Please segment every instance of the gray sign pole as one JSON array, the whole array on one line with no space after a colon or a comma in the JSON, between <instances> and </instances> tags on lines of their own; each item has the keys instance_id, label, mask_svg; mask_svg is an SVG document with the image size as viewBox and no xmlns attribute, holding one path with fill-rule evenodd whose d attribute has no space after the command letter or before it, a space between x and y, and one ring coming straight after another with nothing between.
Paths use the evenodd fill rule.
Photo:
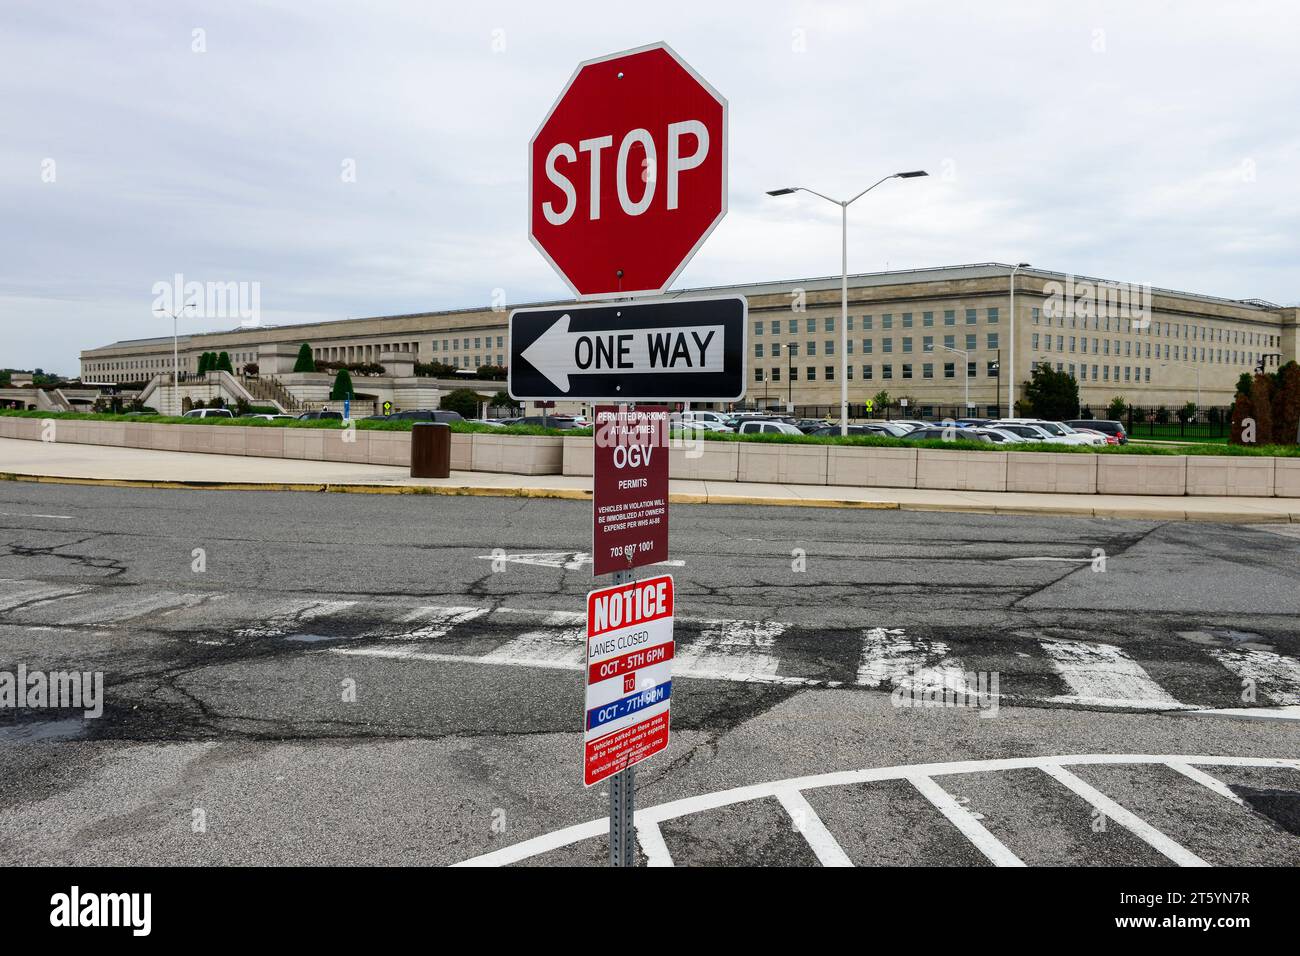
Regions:
<instances>
[{"instance_id":1,"label":"gray sign pole","mask_svg":"<svg viewBox=\"0 0 1300 956\"><path fill-rule=\"evenodd\" d=\"M626 768L609 777L609 866L614 867L632 867L636 866L637 846L634 823L635 797L635 765ZM630 569L615 572L611 575L614 586L630 583L634 580L634 572Z\"/></svg>"}]
</instances>

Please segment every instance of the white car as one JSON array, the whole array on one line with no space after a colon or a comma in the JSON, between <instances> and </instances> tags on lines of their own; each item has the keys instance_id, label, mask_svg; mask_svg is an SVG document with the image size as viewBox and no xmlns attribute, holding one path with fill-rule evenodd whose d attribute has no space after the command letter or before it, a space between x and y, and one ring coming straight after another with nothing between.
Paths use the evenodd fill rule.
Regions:
<instances>
[{"instance_id":1,"label":"white car","mask_svg":"<svg viewBox=\"0 0 1300 956\"><path fill-rule=\"evenodd\" d=\"M183 414L183 418L233 418L234 416L230 410L225 408L204 408L200 409L193 409Z\"/></svg>"},{"instance_id":2,"label":"white car","mask_svg":"<svg viewBox=\"0 0 1300 956\"><path fill-rule=\"evenodd\" d=\"M803 434L798 428L785 422L773 421L746 421L741 423L738 432L742 434L784 434L798 436Z\"/></svg>"},{"instance_id":3,"label":"white car","mask_svg":"<svg viewBox=\"0 0 1300 956\"><path fill-rule=\"evenodd\" d=\"M1001 427L1013 425L1028 426L1043 432L1048 437L1044 440L1059 444L1092 446L1105 445L1105 438L1101 435L1101 441L1096 440L1097 436L1087 435L1077 432L1073 429L1060 423L1034 419L1006 419L991 423L991 427Z\"/></svg>"},{"instance_id":4,"label":"white car","mask_svg":"<svg viewBox=\"0 0 1300 956\"><path fill-rule=\"evenodd\" d=\"M670 414L670 427L690 430L729 433L734 432L733 428L726 424L718 414L713 412L682 412Z\"/></svg>"}]
</instances>

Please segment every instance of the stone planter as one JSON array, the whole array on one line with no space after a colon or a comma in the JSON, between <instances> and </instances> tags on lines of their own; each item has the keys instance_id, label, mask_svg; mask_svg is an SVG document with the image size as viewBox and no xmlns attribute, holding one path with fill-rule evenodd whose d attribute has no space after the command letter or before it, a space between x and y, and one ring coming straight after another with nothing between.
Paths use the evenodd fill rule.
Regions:
<instances>
[{"instance_id":1,"label":"stone planter","mask_svg":"<svg viewBox=\"0 0 1300 956\"><path fill-rule=\"evenodd\" d=\"M669 447L669 474L671 479L729 481L737 481L740 443L723 441L702 441L690 447Z\"/></svg>"},{"instance_id":2,"label":"stone planter","mask_svg":"<svg viewBox=\"0 0 1300 956\"><path fill-rule=\"evenodd\" d=\"M563 462L563 442L561 437L555 436L540 437L476 433L471 436L471 471L530 475L561 474Z\"/></svg>"},{"instance_id":3,"label":"stone planter","mask_svg":"<svg viewBox=\"0 0 1300 956\"><path fill-rule=\"evenodd\" d=\"M917 475L917 450L912 448L891 448L845 445L830 445L828 449L828 484L846 486L915 488Z\"/></svg>"},{"instance_id":4,"label":"stone planter","mask_svg":"<svg viewBox=\"0 0 1300 956\"><path fill-rule=\"evenodd\" d=\"M1189 456L1186 460L1186 495L1244 496L1267 497L1273 496L1275 483L1275 459L1267 457L1223 456Z\"/></svg>"},{"instance_id":5,"label":"stone planter","mask_svg":"<svg viewBox=\"0 0 1300 956\"><path fill-rule=\"evenodd\" d=\"M563 437L563 474L567 476L592 476L594 472L594 439L590 437Z\"/></svg>"},{"instance_id":6,"label":"stone planter","mask_svg":"<svg viewBox=\"0 0 1300 956\"><path fill-rule=\"evenodd\" d=\"M808 484L825 485L827 475L827 446L753 442L739 444L738 471L737 481L787 484Z\"/></svg>"},{"instance_id":7,"label":"stone planter","mask_svg":"<svg viewBox=\"0 0 1300 956\"><path fill-rule=\"evenodd\" d=\"M1186 491L1187 458L1180 456L1142 456L1098 455L1098 493L1120 495L1184 495Z\"/></svg>"},{"instance_id":8,"label":"stone planter","mask_svg":"<svg viewBox=\"0 0 1300 956\"><path fill-rule=\"evenodd\" d=\"M1015 492L1095 494L1097 490L1097 456L1093 454L1008 452L1006 491Z\"/></svg>"},{"instance_id":9,"label":"stone planter","mask_svg":"<svg viewBox=\"0 0 1300 956\"><path fill-rule=\"evenodd\" d=\"M917 488L965 491L1005 491L1007 478L1007 452L992 452L950 451L939 449L917 449Z\"/></svg>"}]
</instances>

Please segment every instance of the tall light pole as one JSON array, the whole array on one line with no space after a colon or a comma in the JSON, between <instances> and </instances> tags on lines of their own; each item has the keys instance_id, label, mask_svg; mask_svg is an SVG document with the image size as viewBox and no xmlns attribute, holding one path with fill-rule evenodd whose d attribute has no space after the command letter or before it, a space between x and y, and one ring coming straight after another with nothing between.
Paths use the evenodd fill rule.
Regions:
<instances>
[{"instance_id":1,"label":"tall light pole","mask_svg":"<svg viewBox=\"0 0 1300 956\"><path fill-rule=\"evenodd\" d=\"M767 191L768 196L778 197L801 191L809 193L841 207L842 231L842 263L840 345L840 389L841 395L840 432L842 436L848 435L848 388L847 329L848 307L847 282L847 210L850 205L887 180L898 178L904 179L928 176L925 170L914 170L892 174L883 178L847 200L837 200L806 187L785 187Z\"/></svg>"},{"instance_id":2,"label":"tall light pole","mask_svg":"<svg viewBox=\"0 0 1300 956\"><path fill-rule=\"evenodd\" d=\"M179 383L178 337L178 317L187 310L194 307L195 302L188 302L177 312L168 312L162 309L156 309L155 313L173 318L173 349L174 367L173 390L173 399L176 404L177 414L180 414Z\"/></svg>"},{"instance_id":3,"label":"tall light pole","mask_svg":"<svg viewBox=\"0 0 1300 956\"><path fill-rule=\"evenodd\" d=\"M969 394L970 379L969 356L970 353L966 350L959 349L940 344L936 346L932 346L925 351L932 353L936 347L937 348L963 356L963 375L965 382L965 410L969 416L971 409Z\"/></svg>"},{"instance_id":4,"label":"tall light pole","mask_svg":"<svg viewBox=\"0 0 1300 956\"><path fill-rule=\"evenodd\" d=\"M1017 273L1020 269L1030 267L1028 262L1020 262L1011 269L1010 278L1010 332L1008 390L1007 409L1006 418L1015 418L1015 368L1016 318L1015 302L1016 278Z\"/></svg>"}]
</instances>

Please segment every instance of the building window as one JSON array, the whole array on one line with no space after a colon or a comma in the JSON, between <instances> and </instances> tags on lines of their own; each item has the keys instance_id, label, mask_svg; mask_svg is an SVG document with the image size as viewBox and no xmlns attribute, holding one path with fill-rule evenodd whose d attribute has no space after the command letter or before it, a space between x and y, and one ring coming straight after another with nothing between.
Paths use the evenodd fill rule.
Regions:
<instances>
[{"instance_id":1,"label":"building window","mask_svg":"<svg viewBox=\"0 0 1300 956\"><path fill-rule=\"evenodd\" d=\"M934 368L933 363L923 363L922 369L923 379L933 379L934 375Z\"/></svg>"},{"instance_id":2,"label":"building window","mask_svg":"<svg viewBox=\"0 0 1300 956\"><path fill-rule=\"evenodd\" d=\"M781 353L781 343L777 342L771 342L771 356L774 358L779 358Z\"/></svg>"},{"instance_id":3,"label":"building window","mask_svg":"<svg viewBox=\"0 0 1300 956\"><path fill-rule=\"evenodd\" d=\"M968 361L966 364L966 374L967 378L974 378L977 374L977 363L973 361Z\"/></svg>"},{"instance_id":4,"label":"building window","mask_svg":"<svg viewBox=\"0 0 1300 956\"><path fill-rule=\"evenodd\" d=\"M815 341L808 341L806 344L806 355L811 356L816 354L816 345Z\"/></svg>"},{"instance_id":5,"label":"building window","mask_svg":"<svg viewBox=\"0 0 1300 956\"><path fill-rule=\"evenodd\" d=\"M991 307L987 309L987 322L991 324L995 324L999 322L1000 311L998 307Z\"/></svg>"},{"instance_id":6,"label":"building window","mask_svg":"<svg viewBox=\"0 0 1300 956\"><path fill-rule=\"evenodd\" d=\"M904 363L902 366L902 379L912 379L913 375L913 367L911 363Z\"/></svg>"},{"instance_id":7,"label":"building window","mask_svg":"<svg viewBox=\"0 0 1300 956\"><path fill-rule=\"evenodd\" d=\"M882 353L892 353L892 338L886 338L882 340Z\"/></svg>"},{"instance_id":8,"label":"building window","mask_svg":"<svg viewBox=\"0 0 1300 956\"><path fill-rule=\"evenodd\" d=\"M808 366L806 369L806 373L805 380L811 382L816 380L816 366Z\"/></svg>"},{"instance_id":9,"label":"building window","mask_svg":"<svg viewBox=\"0 0 1300 956\"><path fill-rule=\"evenodd\" d=\"M780 334L780 320L772 320L770 324L771 328L771 334L775 335Z\"/></svg>"},{"instance_id":10,"label":"building window","mask_svg":"<svg viewBox=\"0 0 1300 956\"><path fill-rule=\"evenodd\" d=\"M999 364L995 361L987 361L986 376L989 377L999 377Z\"/></svg>"},{"instance_id":11,"label":"building window","mask_svg":"<svg viewBox=\"0 0 1300 956\"><path fill-rule=\"evenodd\" d=\"M892 314L888 313L883 313L881 319L881 326L882 330L888 330L892 329Z\"/></svg>"},{"instance_id":12,"label":"building window","mask_svg":"<svg viewBox=\"0 0 1300 956\"><path fill-rule=\"evenodd\" d=\"M861 367L862 373L862 380L871 380L873 377L873 366L869 365L864 365Z\"/></svg>"},{"instance_id":13,"label":"building window","mask_svg":"<svg viewBox=\"0 0 1300 956\"><path fill-rule=\"evenodd\" d=\"M763 335L764 329L764 323L760 321L755 323L754 330L755 330L755 334L759 336Z\"/></svg>"},{"instance_id":14,"label":"building window","mask_svg":"<svg viewBox=\"0 0 1300 956\"><path fill-rule=\"evenodd\" d=\"M944 379L950 379L955 378L955 363L951 362L945 362L943 367L944 369Z\"/></svg>"},{"instance_id":15,"label":"building window","mask_svg":"<svg viewBox=\"0 0 1300 956\"><path fill-rule=\"evenodd\" d=\"M869 314L863 315L862 328L865 331L869 331L873 329L873 317Z\"/></svg>"},{"instance_id":16,"label":"building window","mask_svg":"<svg viewBox=\"0 0 1300 956\"><path fill-rule=\"evenodd\" d=\"M933 351L934 344L933 340L933 336L923 336L923 352L929 352Z\"/></svg>"},{"instance_id":17,"label":"building window","mask_svg":"<svg viewBox=\"0 0 1300 956\"><path fill-rule=\"evenodd\" d=\"M825 340L823 344L823 355L830 356L834 354L834 344L833 340Z\"/></svg>"},{"instance_id":18,"label":"building window","mask_svg":"<svg viewBox=\"0 0 1300 956\"><path fill-rule=\"evenodd\" d=\"M810 333L816 331L816 321L815 317L808 317L805 322L806 331Z\"/></svg>"},{"instance_id":19,"label":"building window","mask_svg":"<svg viewBox=\"0 0 1300 956\"><path fill-rule=\"evenodd\" d=\"M892 379L892 364L882 364L882 379Z\"/></svg>"},{"instance_id":20,"label":"building window","mask_svg":"<svg viewBox=\"0 0 1300 956\"><path fill-rule=\"evenodd\" d=\"M834 365L828 365L824 367L824 380L829 381L834 381Z\"/></svg>"},{"instance_id":21,"label":"building window","mask_svg":"<svg viewBox=\"0 0 1300 956\"><path fill-rule=\"evenodd\" d=\"M976 324L977 320L977 309L971 308L965 309L965 323L968 325Z\"/></svg>"},{"instance_id":22,"label":"building window","mask_svg":"<svg viewBox=\"0 0 1300 956\"><path fill-rule=\"evenodd\" d=\"M913 351L913 339L910 337L902 337L902 351L905 353L909 353Z\"/></svg>"},{"instance_id":23,"label":"building window","mask_svg":"<svg viewBox=\"0 0 1300 956\"><path fill-rule=\"evenodd\" d=\"M907 312L902 314L902 328L913 328L913 313Z\"/></svg>"},{"instance_id":24,"label":"building window","mask_svg":"<svg viewBox=\"0 0 1300 956\"><path fill-rule=\"evenodd\" d=\"M996 350L1000 347L999 340L999 334L995 332L991 332L986 335L987 349L992 350Z\"/></svg>"},{"instance_id":25,"label":"building window","mask_svg":"<svg viewBox=\"0 0 1300 956\"><path fill-rule=\"evenodd\" d=\"M872 354L873 350L873 339L864 339L862 342L862 354Z\"/></svg>"},{"instance_id":26,"label":"building window","mask_svg":"<svg viewBox=\"0 0 1300 956\"><path fill-rule=\"evenodd\" d=\"M764 357L764 347L763 343L755 343L754 348L754 357L760 359Z\"/></svg>"},{"instance_id":27,"label":"building window","mask_svg":"<svg viewBox=\"0 0 1300 956\"><path fill-rule=\"evenodd\" d=\"M798 381L798 366L790 366L789 371L789 378L790 382Z\"/></svg>"},{"instance_id":28,"label":"building window","mask_svg":"<svg viewBox=\"0 0 1300 956\"><path fill-rule=\"evenodd\" d=\"M835 323L834 318L829 316L825 318L824 325L824 332L833 332L835 329Z\"/></svg>"},{"instance_id":29,"label":"building window","mask_svg":"<svg viewBox=\"0 0 1300 956\"><path fill-rule=\"evenodd\" d=\"M754 378L755 382L764 382L764 369L756 367L754 370L755 376Z\"/></svg>"},{"instance_id":30,"label":"building window","mask_svg":"<svg viewBox=\"0 0 1300 956\"><path fill-rule=\"evenodd\" d=\"M925 311L922 315L923 327L933 327L934 323L934 315L933 311Z\"/></svg>"},{"instance_id":31,"label":"building window","mask_svg":"<svg viewBox=\"0 0 1300 956\"><path fill-rule=\"evenodd\" d=\"M955 310L944 310L944 326L951 326L955 325Z\"/></svg>"},{"instance_id":32,"label":"building window","mask_svg":"<svg viewBox=\"0 0 1300 956\"><path fill-rule=\"evenodd\" d=\"M955 335L944 335L944 348L951 349L955 348Z\"/></svg>"},{"instance_id":33,"label":"building window","mask_svg":"<svg viewBox=\"0 0 1300 956\"><path fill-rule=\"evenodd\" d=\"M771 382L781 382L781 367L775 367L771 369Z\"/></svg>"}]
</instances>

